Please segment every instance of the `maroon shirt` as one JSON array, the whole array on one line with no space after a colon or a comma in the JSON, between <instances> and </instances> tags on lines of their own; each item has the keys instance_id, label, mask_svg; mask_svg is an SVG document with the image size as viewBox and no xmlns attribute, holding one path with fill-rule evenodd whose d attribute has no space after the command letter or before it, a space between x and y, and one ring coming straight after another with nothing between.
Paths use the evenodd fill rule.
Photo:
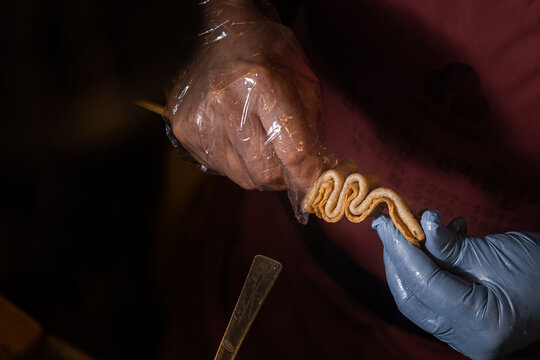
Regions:
<instances>
[{"instance_id":1,"label":"maroon shirt","mask_svg":"<svg viewBox=\"0 0 540 360\"><path fill-rule=\"evenodd\" d=\"M467 1L437 2L402 0L378 1L330 1L310 2L295 23L294 29L321 79L323 94L326 144L342 156L355 159L361 171L373 171L380 174L382 186L394 188L406 196L417 209L427 208L439 210L446 221L461 215L468 221L469 233L479 236L513 230L540 230L540 17L540 1ZM207 215L209 222L181 286L183 295L162 352L171 358L213 358L252 259L257 254L264 254L283 263L283 270L237 357L244 359L462 359L462 355L418 329L399 314L386 285L380 240L368 221L356 225L345 220L329 225L312 217L307 228L296 224L282 194L241 191L224 179L220 179Z\"/></svg>"}]
</instances>

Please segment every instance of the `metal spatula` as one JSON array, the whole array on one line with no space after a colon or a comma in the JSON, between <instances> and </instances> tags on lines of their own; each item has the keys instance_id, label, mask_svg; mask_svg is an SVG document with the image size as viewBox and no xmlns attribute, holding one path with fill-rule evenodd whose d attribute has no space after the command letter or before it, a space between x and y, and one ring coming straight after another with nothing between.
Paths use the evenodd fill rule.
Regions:
<instances>
[{"instance_id":1,"label":"metal spatula","mask_svg":"<svg viewBox=\"0 0 540 360\"><path fill-rule=\"evenodd\" d=\"M277 278L282 268L280 263L270 258L258 254L254 259L233 312L230 319L224 335L222 339L214 360L233 360L235 357L245 337L257 315L261 307Z\"/></svg>"}]
</instances>

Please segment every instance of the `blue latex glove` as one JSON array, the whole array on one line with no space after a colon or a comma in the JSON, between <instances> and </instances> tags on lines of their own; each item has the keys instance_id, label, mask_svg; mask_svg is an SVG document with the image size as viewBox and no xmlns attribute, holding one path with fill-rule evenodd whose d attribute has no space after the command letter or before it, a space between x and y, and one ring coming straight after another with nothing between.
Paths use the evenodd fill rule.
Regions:
<instances>
[{"instance_id":1,"label":"blue latex glove","mask_svg":"<svg viewBox=\"0 0 540 360\"><path fill-rule=\"evenodd\" d=\"M540 233L513 232L482 237L467 236L453 232L443 225L440 215L437 211L427 211L422 214L421 223L426 235L425 251L406 241L396 228L388 216L382 215L375 219L372 225L377 231L384 245L384 260L389 287L401 312L418 326L473 360L491 359L514 352L540 339Z\"/></svg>"}]
</instances>

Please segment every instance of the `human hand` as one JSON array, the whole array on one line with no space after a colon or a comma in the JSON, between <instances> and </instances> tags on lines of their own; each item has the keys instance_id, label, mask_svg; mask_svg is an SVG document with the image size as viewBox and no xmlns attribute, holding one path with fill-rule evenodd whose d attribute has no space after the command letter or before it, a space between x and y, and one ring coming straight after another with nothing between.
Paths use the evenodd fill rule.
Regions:
<instances>
[{"instance_id":1,"label":"human hand","mask_svg":"<svg viewBox=\"0 0 540 360\"><path fill-rule=\"evenodd\" d=\"M427 211L422 214L421 223L426 235L425 251L407 242L385 214L375 219L372 225L377 231L384 245L384 260L388 284L400 311L418 326L445 342L458 351L475 360L491 359L514 352L540 339L540 233L515 232L479 237L467 236L453 232L443 225L439 212Z\"/></svg>"},{"instance_id":2,"label":"human hand","mask_svg":"<svg viewBox=\"0 0 540 360\"><path fill-rule=\"evenodd\" d=\"M206 167L226 176L245 189L276 190L288 189L298 195L297 204L330 161L321 142L320 131L321 100L319 83L290 29L266 17L256 9L250 1L204 1L206 30L200 34L200 45L193 59L180 75L168 99L168 116L175 136L197 161Z\"/></svg>"}]
</instances>

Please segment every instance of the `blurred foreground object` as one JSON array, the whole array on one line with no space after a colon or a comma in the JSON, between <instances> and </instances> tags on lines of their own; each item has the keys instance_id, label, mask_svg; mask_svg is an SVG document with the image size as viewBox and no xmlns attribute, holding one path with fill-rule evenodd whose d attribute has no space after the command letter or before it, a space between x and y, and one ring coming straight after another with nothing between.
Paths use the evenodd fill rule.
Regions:
<instances>
[{"instance_id":1,"label":"blurred foreground object","mask_svg":"<svg viewBox=\"0 0 540 360\"><path fill-rule=\"evenodd\" d=\"M19 359L44 359L89 360L93 359L78 350L58 339L44 332L40 324L16 306L4 298L0 296L0 360Z\"/></svg>"},{"instance_id":2,"label":"blurred foreground object","mask_svg":"<svg viewBox=\"0 0 540 360\"><path fill-rule=\"evenodd\" d=\"M41 338L43 331L40 325L33 319L21 310L7 300L0 296L0 359L12 359L21 357L29 351Z\"/></svg>"}]
</instances>

